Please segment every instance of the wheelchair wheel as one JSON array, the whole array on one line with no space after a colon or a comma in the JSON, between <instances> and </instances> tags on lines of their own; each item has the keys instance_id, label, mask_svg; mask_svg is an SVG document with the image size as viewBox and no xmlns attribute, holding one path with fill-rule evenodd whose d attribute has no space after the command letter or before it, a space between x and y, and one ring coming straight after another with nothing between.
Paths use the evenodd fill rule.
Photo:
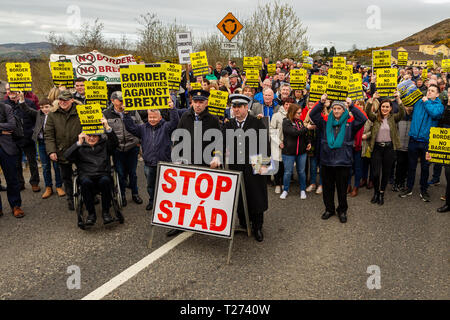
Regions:
<instances>
[{"instance_id":1,"label":"wheelchair wheel","mask_svg":"<svg viewBox=\"0 0 450 320\"><path fill-rule=\"evenodd\" d=\"M74 205L77 216L77 224L80 229L85 230L86 226L85 228L83 217L83 206L82 201L81 192L80 188L78 184L78 176L75 174L73 178L73 195Z\"/></svg>"},{"instance_id":2,"label":"wheelchair wheel","mask_svg":"<svg viewBox=\"0 0 450 320\"><path fill-rule=\"evenodd\" d=\"M122 198L120 185L118 173L114 170L113 173L113 182L114 184L113 189L114 187L113 197L117 202L119 210L120 208L121 210L123 206L122 203Z\"/></svg>"}]
</instances>

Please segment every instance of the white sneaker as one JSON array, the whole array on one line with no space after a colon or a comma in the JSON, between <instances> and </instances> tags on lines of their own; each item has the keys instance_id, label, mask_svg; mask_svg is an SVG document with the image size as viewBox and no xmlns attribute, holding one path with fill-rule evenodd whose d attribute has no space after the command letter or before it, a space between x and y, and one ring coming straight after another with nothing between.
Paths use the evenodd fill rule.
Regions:
<instances>
[{"instance_id":1,"label":"white sneaker","mask_svg":"<svg viewBox=\"0 0 450 320\"><path fill-rule=\"evenodd\" d=\"M276 194L280 194L281 192L281 187L280 186L276 186L275 188L275 192Z\"/></svg>"},{"instance_id":2,"label":"white sneaker","mask_svg":"<svg viewBox=\"0 0 450 320\"><path fill-rule=\"evenodd\" d=\"M306 192L310 192L316 190L316 185L314 184L309 185L306 189Z\"/></svg>"},{"instance_id":3,"label":"white sneaker","mask_svg":"<svg viewBox=\"0 0 450 320\"><path fill-rule=\"evenodd\" d=\"M316 191L316 194L322 194L323 190L321 185L320 184Z\"/></svg>"},{"instance_id":4,"label":"white sneaker","mask_svg":"<svg viewBox=\"0 0 450 320\"><path fill-rule=\"evenodd\" d=\"M307 198L306 193L306 192L302 190L300 194L300 198L303 200Z\"/></svg>"},{"instance_id":5,"label":"white sneaker","mask_svg":"<svg viewBox=\"0 0 450 320\"><path fill-rule=\"evenodd\" d=\"M287 198L288 192L287 191L283 191L280 197L280 199L286 199L286 196Z\"/></svg>"}]
</instances>

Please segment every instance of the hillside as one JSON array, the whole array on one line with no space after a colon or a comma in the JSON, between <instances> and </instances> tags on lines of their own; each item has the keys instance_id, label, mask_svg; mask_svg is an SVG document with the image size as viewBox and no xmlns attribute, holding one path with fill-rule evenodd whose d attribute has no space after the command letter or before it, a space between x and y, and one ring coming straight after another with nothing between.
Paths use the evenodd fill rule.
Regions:
<instances>
[{"instance_id":1,"label":"hillside","mask_svg":"<svg viewBox=\"0 0 450 320\"><path fill-rule=\"evenodd\" d=\"M448 18L427 28L408 37L400 41L394 43L386 47L409 46L423 44L431 43L436 44L445 44L450 47L450 18Z\"/></svg>"},{"instance_id":2,"label":"hillside","mask_svg":"<svg viewBox=\"0 0 450 320\"><path fill-rule=\"evenodd\" d=\"M19 60L24 61L39 57L43 54L47 54L50 53L51 44L47 42L39 42L35 43L23 43L25 44L14 43L0 44L0 60Z\"/></svg>"}]
</instances>

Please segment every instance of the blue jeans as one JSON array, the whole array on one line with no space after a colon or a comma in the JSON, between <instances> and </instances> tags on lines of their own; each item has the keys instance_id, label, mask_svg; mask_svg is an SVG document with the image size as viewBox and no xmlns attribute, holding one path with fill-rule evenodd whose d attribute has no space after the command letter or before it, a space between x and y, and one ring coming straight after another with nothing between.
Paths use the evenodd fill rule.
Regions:
<instances>
[{"instance_id":1,"label":"blue jeans","mask_svg":"<svg viewBox=\"0 0 450 320\"><path fill-rule=\"evenodd\" d=\"M157 170L157 166L149 166L145 165L144 168L144 172L147 179L147 190L149 197L149 204L153 204L154 199L154 195L156 180Z\"/></svg>"},{"instance_id":2,"label":"blue jeans","mask_svg":"<svg viewBox=\"0 0 450 320\"><path fill-rule=\"evenodd\" d=\"M120 183L122 197L125 195L126 181L129 176L129 183L132 191L132 195L138 195L137 177L136 172L139 150L137 146L125 152L116 151L114 155L115 168L118 174Z\"/></svg>"},{"instance_id":3,"label":"blue jeans","mask_svg":"<svg viewBox=\"0 0 450 320\"><path fill-rule=\"evenodd\" d=\"M354 187L359 188L361 179L363 174L362 171L363 171L363 167L361 155L361 150L359 151L355 151L354 149L353 154L354 163L353 161L352 171L348 181L348 185L351 185L352 174L353 175L355 176L355 182Z\"/></svg>"},{"instance_id":4,"label":"blue jeans","mask_svg":"<svg viewBox=\"0 0 450 320\"><path fill-rule=\"evenodd\" d=\"M4 174L7 186L7 195L8 201L11 207L12 208L21 206L21 202L20 187L19 180L17 175L16 164L19 158L20 160L20 155L8 155L0 146L0 165ZM0 199L0 209L2 209L1 197Z\"/></svg>"},{"instance_id":5,"label":"blue jeans","mask_svg":"<svg viewBox=\"0 0 450 320\"><path fill-rule=\"evenodd\" d=\"M46 148L44 140L39 140L38 146L39 156L41 160L42 167L44 180L45 184L45 187L53 187L52 180L51 167L53 163L53 167L55 174L55 183L57 188L61 188L62 187L62 183L61 174L58 163L56 162L51 161L48 155L47 156Z\"/></svg>"},{"instance_id":6,"label":"blue jeans","mask_svg":"<svg viewBox=\"0 0 450 320\"><path fill-rule=\"evenodd\" d=\"M318 164L318 161L317 156L313 156L315 157L309 157L310 161L310 184L316 184L317 174L317 168L319 165L319 185L322 185L322 176L320 168L320 164Z\"/></svg>"},{"instance_id":7,"label":"blue jeans","mask_svg":"<svg viewBox=\"0 0 450 320\"><path fill-rule=\"evenodd\" d=\"M408 166L407 189L412 190L415 181L416 169L419 157L420 158L421 168L420 183L421 191L426 191L428 187L429 169L430 163L425 160L425 155L428 149L428 142L423 142L417 141L412 138L411 137L408 146L408 159L409 161Z\"/></svg>"},{"instance_id":8,"label":"blue jeans","mask_svg":"<svg viewBox=\"0 0 450 320\"><path fill-rule=\"evenodd\" d=\"M307 157L306 153L300 155L294 156L286 155L282 155L284 166L285 172L284 170L283 183L283 190L288 192L293 171L294 163L295 163L297 167L297 171L299 179L300 189L301 191L305 191L306 187L306 176L305 169Z\"/></svg>"}]
</instances>

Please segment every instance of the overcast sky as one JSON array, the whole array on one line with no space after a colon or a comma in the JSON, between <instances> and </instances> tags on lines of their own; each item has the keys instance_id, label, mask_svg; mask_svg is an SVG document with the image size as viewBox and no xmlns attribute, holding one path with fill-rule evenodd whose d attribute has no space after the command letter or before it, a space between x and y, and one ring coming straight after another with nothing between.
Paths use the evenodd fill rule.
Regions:
<instances>
[{"instance_id":1,"label":"overcast sky","mask_svg":"<svg viewBox=\"0 0 450 320\"><path fill-rule=\"evenodd\" d=\"M140 14L147 12L156 12L162 21L171 21L175 19L181 24L188 26L193 33L193 37L200 37L206 33L218 33L217 24L228 12L232 12L237 18L242 20L250 15L259 3L264 4L269 0L207 0L151 0L145 2L141 0L75 0L71 1L61 0L57 1L43 0L1 0L0 13L0 43L46 41L46 35L51 31L68 35L71 30L76 30L78 23L91 22L97 18L103 23L107 37L119 37L124 33L131 39L136 39L136 30L139 26L136 20ZM309 45L316 50L334 45L338 51L350 49L354 43L359 49L388 44L402 39L449 17L450 7L450 0L383 0L379 1L353 0L282 1L292 5L303 23L308 29Z\"/></svg>"}]
</instances>

